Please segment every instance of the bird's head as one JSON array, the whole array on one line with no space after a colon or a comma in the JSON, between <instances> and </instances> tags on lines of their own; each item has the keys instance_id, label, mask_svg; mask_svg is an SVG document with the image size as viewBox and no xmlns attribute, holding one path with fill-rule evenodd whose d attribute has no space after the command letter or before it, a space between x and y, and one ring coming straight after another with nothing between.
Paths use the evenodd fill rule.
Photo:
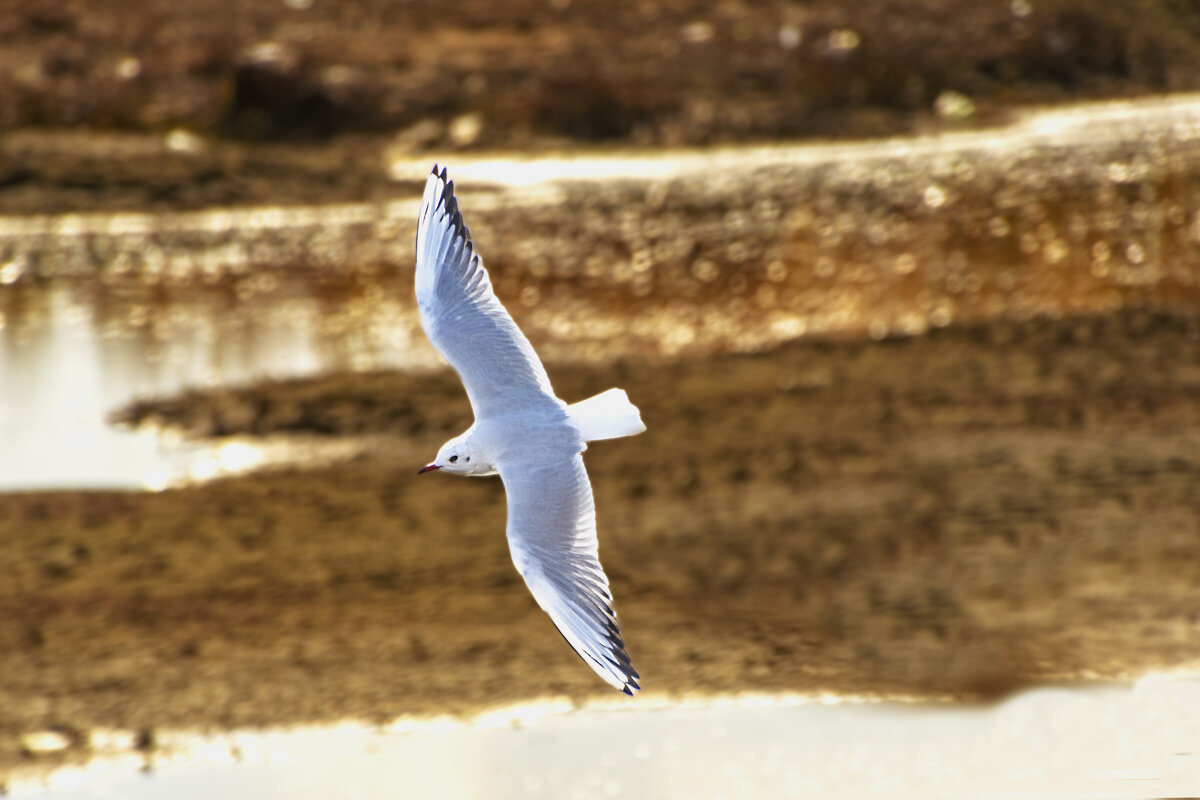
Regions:
<instances>
[{"instance_id":1,"label":"bird's head","mask_svg":"<svg viewBox=\"0 0 1200 800\"><path fill-rule=\"evenodd\" d=\"M419 470L418 474L436 470L454 474L467 475L484 473L491 471L491 467L481 462L471 441L468 432L447 442L440 448L434 461Z\"/></svg>"}]
</instances>

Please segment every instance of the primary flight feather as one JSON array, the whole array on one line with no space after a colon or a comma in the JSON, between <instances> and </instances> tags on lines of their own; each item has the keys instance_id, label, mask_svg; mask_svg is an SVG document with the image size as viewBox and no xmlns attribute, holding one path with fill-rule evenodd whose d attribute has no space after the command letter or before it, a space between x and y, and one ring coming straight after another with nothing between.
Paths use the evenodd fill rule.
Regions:
<instances>
[{"instance_id":1,"label":"primary flight feather","mask_svg":"<svg viewBox=\"0 0 1200 800\"><path fill-rule=\"evenodd\" d=\"M417 225L415 287L421 323L429 339L460 375L476 419L467 431L443 445L434 461L420 470L476 476L500 474L508 500L507 536L513 561L537 602L584 661L609 684L631 695L640 688L613 611L608 581L599 562L593 494L581 455L588 441L634 435L645 430L638 411L623 391L615 388L570 406L557 398L537 354L494 293L489 278L463 221L447 171L435 166L427 181Z\"/></svg>"}]
</instances>

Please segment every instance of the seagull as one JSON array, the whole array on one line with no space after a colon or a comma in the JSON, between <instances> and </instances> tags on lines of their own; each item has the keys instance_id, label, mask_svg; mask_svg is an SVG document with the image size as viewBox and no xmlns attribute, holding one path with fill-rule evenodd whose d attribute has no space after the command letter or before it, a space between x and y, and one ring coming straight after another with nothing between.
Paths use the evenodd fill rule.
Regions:
<instances>
[{"instance_id":1,"label":"seagull","mask_svg":"<svg viewBox=\"0 0 1200 800\"><path fill-rule=\"evenodd\" d=\"M623 641L614 610L608 580L600 564L593 494L582 456L588 442L635 435L646 430L639 412L622 389L611 389L570 406L556 396L538 355L493 291L488 274L466 228L446 169L434 165L426 184L416 232L415 292L422 326L430 341L458 373L472 406L475 422L462 434L446 442L419 474L435 471L468 476L500 476L507 494L507 536L512 560L534 598L577 654L607 683L630 696L641 687Z\"/></svg>"}]
</instances>

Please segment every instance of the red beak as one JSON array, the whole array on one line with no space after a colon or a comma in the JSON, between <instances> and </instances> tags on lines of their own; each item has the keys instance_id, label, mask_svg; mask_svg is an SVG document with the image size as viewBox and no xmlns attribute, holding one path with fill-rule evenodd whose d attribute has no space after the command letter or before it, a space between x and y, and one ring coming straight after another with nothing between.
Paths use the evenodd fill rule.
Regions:
<instances>
[{"instance_id":1,"label":"red beak","mask_svg":"<svg viewBox=\"0 0 1200 800\"><path fill-rule=\"evenodd\" d=\"M417 474L422 474L431 471L437 470L441 468L440 466L431 463L419 469Z\"/></svg>"}]
</instances>

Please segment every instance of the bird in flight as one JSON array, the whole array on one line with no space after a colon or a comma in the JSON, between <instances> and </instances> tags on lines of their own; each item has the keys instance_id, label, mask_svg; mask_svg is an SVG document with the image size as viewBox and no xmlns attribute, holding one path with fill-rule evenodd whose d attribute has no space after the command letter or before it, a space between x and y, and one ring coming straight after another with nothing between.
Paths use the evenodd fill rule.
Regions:
<instances>
[{"instance_id":1,"label":"bird in flight","mask_svg":"<svg viewBox=\"0 0 1200 800\"><path fill-rule=\"evenodd\" d=\"M646 430L639 413L622 389L611 389L570 406L557 397L537 353L498 299L459 210L452 181L435 165L427 180L417 226L415 286L421 324L429 339L458 373L469 398L476 421L462 434L446 442L420 473L436 471L469 476L500 475L507 494L507 537L513 562L534 597L578 655L607 683L629 695L640 689L639 679L621 637L606 576L599 561L594 499L582 455L589 441L635 435Z\"/></svg>"}]
</instances>

